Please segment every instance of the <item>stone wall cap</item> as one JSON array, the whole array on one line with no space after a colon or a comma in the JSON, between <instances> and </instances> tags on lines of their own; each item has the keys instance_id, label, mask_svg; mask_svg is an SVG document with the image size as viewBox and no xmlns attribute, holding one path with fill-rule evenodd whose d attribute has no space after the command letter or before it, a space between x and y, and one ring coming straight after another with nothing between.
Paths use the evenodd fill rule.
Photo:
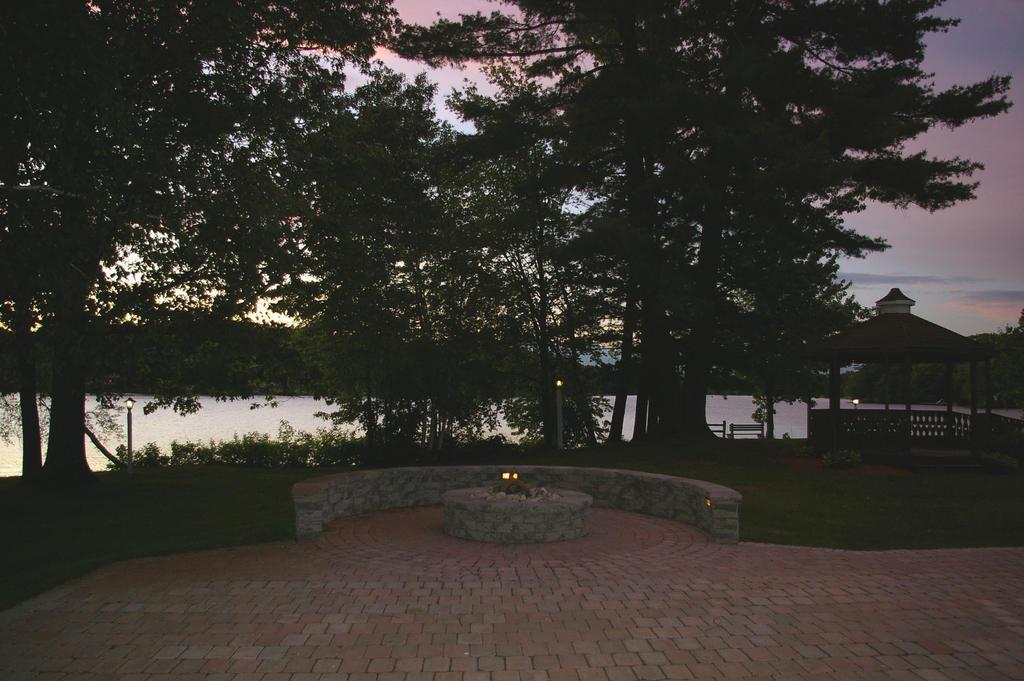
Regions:
<instances>
[{"instance_id":1,"label":"stone wall cap","mask_svg":"<svg viewBox=\"0 0 1024 681\"><path fill-rule=\"evenodd\" d=\"M670 475L636 470L577 466L567 466L500 464L477 464L471 465L437 466L399 466L390 468L349 471L312 478L293 484L293 496L300 495L305 496L320 493L334 481L351 480L359 478L373 478L398 470L409 472L438 473L448 469L461 470L497 471L512 469L528 474L532 471L564 471L569 470L603 475L616 474L668 482L683 483L701 490L714 502L742 501L742 495L733 489L711 482ZM319 492L313 492L314 486Z\"/></svg>"},{"instance_id":2,"label":"stone wall cap","mask_svg":"<svg viewBox=\"0 0 1024 681\"><path fill-rule=\"evenodd\" d=\"M292 485L292 494L293 498L311 498L323 496L329 487L329 481L325 477L297 482Z\"/></svg>"}]
</instances>

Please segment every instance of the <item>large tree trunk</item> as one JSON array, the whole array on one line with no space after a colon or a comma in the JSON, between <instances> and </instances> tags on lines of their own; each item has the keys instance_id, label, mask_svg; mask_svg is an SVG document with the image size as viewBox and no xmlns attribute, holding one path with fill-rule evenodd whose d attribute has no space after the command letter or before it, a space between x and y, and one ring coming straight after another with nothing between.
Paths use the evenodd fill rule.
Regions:
<instances>
[{"instance_id":1,"label":"large tree trunk","mask_svg":"<svg viewBox=\"0 0 1024 681\"><path fill-rule=\"evenodd\" d=\"M74 327L78 325L73 322L56 335L53 356L53 371L49 435L46 461L42 471L42 479L49 484L66 485L76 485L95 480L86 460L85 451L85 365L84 329Z\"/></svg>"},{"instance_id":2,"label":"large tree trunk","mask_svg":"<svg viewBox=\"0 0 1024 681\"><path fill-rule=\"evenodd\" d=\"M679 389L662 288L664 284L658 270L662 255L657 232L657 209L653 186L653 173L644 138L646 127L638 112L628 107L623 110L624 183L626 188L630 224L634 245L630 254L631 276L638 284L640 302L641 352L640 392L647 394L649 410L643 435L648 439L665 440L679 432ZM624 4L619 20L623 65L635 87L642 87L647 74L641 59L636 33L636 13Z\"/></svg>"},{"instance_id":3,"label":"large tree trunk","mask_svg":"<svg viewBox=\"0 0 1024 681\"><path fill-rule=\"evenodd\" d=\"M85 454L85 388L86 368L89 361L89 316L87 306L94 279L99 269L99 256L85 251L92 244L82 241L82 234L88 234L88 221L76 200L69 200L62 217L64 227L69 231L68 260L59 265L53 278L54 290L52 301L52 377L50 423L46 459L40 478L48 484L74 486L97 481L88 465Z\"/></svg>"},{"instance_id":4,"label":"large tree trunk","mask_svg":"<svg viewBox=\"0 0 1024 681\"><path fill-rule=\"evenodd\" d=\"M368 391L365 398L364 407L366 435L367 445L370 450L374 449L377 445L377 417L372 394Z\"/></svg>"},{"instance_id":5,"label":"large tree trunk","mask_svg":"<svg viewBox=\"0 0 1024 681\"><path fill-rule=\"evenodd\" d=\"M644 368L642 376L646 378L649 388L649 410L647 428L647 439L664 441L678 437L682 431L681 417L682 413L680 390L676 366L676 358L666 316L663 305L659 304L657 309L652 311L651 316L643 319L644 327L645 351L650 348L652 359ZM651 297L660 302L661 296Z\"/></svg>"},{"instance_id":6,"label":"large tree trunk","mask_svg":"<svg viewBox=\"0 0 1024 681\"><path fill-rule=\"evenodd\" d=\"M594 448L598 446L597 431L597 425L589 409L589 401L587 396L581 394L581 407L584 411L583 415L583 421L586 438L587 443L589 447Z\"/></svg>"},{"instance_id":7,"label":"large tree trunk","mask_svg":"<svg viewBox=\"0 0 1024 681\"><path fill-rule=\"evenodd\" d=\"M641 385L636 398L634 421L632 433L632 441L637 442L643 441L647 435L647 419L649 404L649 397Z\"/></svg>"},{"instance_id":8,"label":"large tree trunk","mask_svg":"<svg viewBox=\"0 0 1024 681\"><path fill-rule=\"evenodd\" d=\"M534 197L533 205L536 211L534 230L533 254L538 298L533 323L537 336L537 345L539 353L539 392L543 441L546 448L556 448L558 439L558 427L555 400L555 365L552 349L553 345L549 323L550 303L549 278L545 250L547 246L547 234L544 217L545 210L539 194ZM530 291L525 291L526 296L531 296Z\"/></svg>"},{"instance_id":9,"label":"large tree trunk","mask_svg":"<svg viewBox=\"0 0 1024 681\"><path fill-rule=\"evenodd\" d=\"M685 374L683 382L683 412L684 432L690 437L710 439L715 437L708 427L706 420L706 398L710 381L711 358L715 347L717 310L717 280L720 267L724 216L711 216L703 221L699 254L695 270L694 291L696 295L695 315L691 323L691 332L686 346Z\"/></svg>"},{"instance_id":10,"label":"large tree trunk","mask_svg":"<svg viewBox=\"0 0 1024 681\"><path fill-rule=\"evenodd\" d=\"M35 339L31 330L37 321L33 306L34 290L39 274L31 267L21 271L14 277L13 304L13 313L10 320L15 338L16 372L18 384L22 443L22 478L27 481L37 479L42 469L42 448L37 399L38 393ZM10 235L24 232L25 217L21 216L18 201L9 201L6 206L6 215L3 227ZM9 186L17 185L19 161L17 155L4 155L2 167L2 181ZM20 250L16 245L11 244L12 253ZM9 229L20 224L22 228Z\"/></svg>"},{"instance_id":11,"label":"large tree trunk","mask_svg":"<svg viewBox=\"0 0 1024 681\"><path fill-rule=\"evenodd\" d=\"M706 403L710 374L710 364L706 355L711 350L712 344L706 332L695 330L691 335L688 347L685 376L683 383L683 415L684 431L687 436L702 439L710 439L715 437L706 424Z\"/></svg>"},{"instance_id":12,"label":"large tree trunk","mask_svg":"<svg viewBox=\"0 0 1024 681\"><path fill-rule=\"evenodd\" d=\"M607 440L610 443L617 443L622 441L626 402L628 398L628 389L632 382L633 368L633 347L637 312L635 296L631 290L627 296L623 319L623 332L621 344L621 354L617 369L616 391L609 433Z\"/></svg>"},{"instance_id":13,"label":"large tree trunk","mask_svg":"<svg viewBox=\"0 0 1024 681\"><path fill-rule=\"evenodd\" d=\"M538 392L541 415L543 440L545 447L554 448L557 443L557 421L555 413L555 379L550 350L546 339L542 338L540 342L540 372Z\"/></svg>"},{"instance_id":14,"label":"large tree trunk","mask_svg":"<svg viewBox=\"0 0 1024 681\"><path fill-rule=\"evenodd\" d=\"M35 480L42 470L42 451L37 399L38 390L37 383L34 340L31 328L34 322L30 304L24 299L16 302L15 321L15 331L22 441L22 477L26 480Z\"/></svg>"},{"instance_id":15,"label":"large tree trunk","mask_svg":"<svg viewBox=\"0 0 1024 681\"><path fill-rule=\"evenodd\" d=\"M46 459L39 479L48 485L73 487L98 482L88 465L85 453L85 386L87 370L91 360L89 303L93 287L100 276L102 255L99 249L104 240L96 231L106 229L97 226L80 196L85 196L89 190L83 187L63 198L60 212L61 232L53 237L59 241L57 252L63 256L54 263L49 281L52 286L50 330L52 364L50 420ZM74 189L87 162L68 153L60 159L64 168L57 168L57 176L64 186Z\"/></svg>"}]
</instances>

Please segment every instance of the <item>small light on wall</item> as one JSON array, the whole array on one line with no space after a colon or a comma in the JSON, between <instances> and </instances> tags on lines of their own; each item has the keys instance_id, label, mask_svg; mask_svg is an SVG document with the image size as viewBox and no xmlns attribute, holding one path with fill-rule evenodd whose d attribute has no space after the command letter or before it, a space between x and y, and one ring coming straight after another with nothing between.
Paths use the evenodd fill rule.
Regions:
<instances>
[{"instance_id":1,"label":"small light on wall","mask_svg":"<svg viewBox=\"0 0 1024 681\"><path fill-rule=\"evenodd\" d=\"M564 386L564 382L563 380L559 378L560 379L556 379L555 384L556 388L560 389Z\"/></svg>"},{"instance_id":2,"label":"small light on wall","mask_svg":"<svg viewBox=\"0 0 1024 681\"><path fill-rule=\"evenodd\" d=\"M518 480L519 475L517 471L503 471L501 474L501 480Z\"/></svg>"},{"instance_id":3,"label":"small light on wall","mask_svg":"<svg viewBox=\"0 0 1024 681\"><path fill-rule=\"evenodd\" d=\"M713 502L711 498L709 497L705 497L704 502L705 506L709 509L713 508Z\"/></svg>"}]
</instances>

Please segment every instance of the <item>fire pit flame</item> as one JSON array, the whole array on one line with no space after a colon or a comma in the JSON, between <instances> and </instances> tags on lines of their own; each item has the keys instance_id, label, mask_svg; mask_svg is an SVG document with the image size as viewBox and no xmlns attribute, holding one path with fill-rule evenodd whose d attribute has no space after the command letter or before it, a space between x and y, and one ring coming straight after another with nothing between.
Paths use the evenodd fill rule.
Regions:
<instances>
[{"instance_id":1,"label":"fire pit flame","mask_svg":"<svg viewBox=\"0 0 1024 681\"><path fill-rule=\"evenodd\" d=\"M501 480L491 488L491 494L521 497L528 497L533 496L536 491L532 486L523 481L519 480L519 475L517 471L503 471L501 474Z\"/></svg>"}]
</instances>

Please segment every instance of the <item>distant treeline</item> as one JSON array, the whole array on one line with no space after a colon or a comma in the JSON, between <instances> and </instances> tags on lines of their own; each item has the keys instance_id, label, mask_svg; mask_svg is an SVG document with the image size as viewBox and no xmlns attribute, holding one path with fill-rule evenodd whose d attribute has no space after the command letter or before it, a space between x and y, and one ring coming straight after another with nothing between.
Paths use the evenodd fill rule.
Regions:
<instances>
[{"instance_id":1,"label":"distant treeline","mask_svg":"<svg viewBox=\"0 0 1024 681\"><path fill-rule=\"evenodd\" d=\"M99 364L87 387L90 393L173 395L325 395L323 372L310 348L314 343L310 329L207 318L190 318L162 324L115 326L103 331L105 352L96 358ZM1018 407L1024 404L1024 315L1018 324L997 332L974 335L974 339L992 348L995 354L991 362L993 406ZM905 400L903 366L867 364L843 375L842 395L868 402L899 402ZM912 371L911 398L914 403L930 403L945 400L945 367L941 364L915 364ZM575 369L593 395L613 395L617 386L613 358L606 356L604 362L582 363ZM12 334L0 329L0 392L17 392ZM722 371L715 375L709 394L752 394L758 388L742 375ZM964 363L954 366L953 400L964 405L969 399L969 367ZM496 393L507 398L525 396L523 388L510 378ZM813 383L812 394L825 395L828 387L823 372ZM45 354L38 363L44 380L52 370ZM979 368L979 399L984 399L987 390ZM635 375L628 389L632 395L638 387Z\"/></svg>"},{"instance_id":2,"label":"distant treeline","mask_svg":"<svg viewBox=\"0 0 1024 681\"><path fill-rule=\"evenodd\" d=\"M316 388L309 365L297 348L300 330L247 322L193 318L160 324L111 326L100 331L102 352L95 355L95 370L87 380L87 390L92 393L190 394L195 395L312 394ZM17 392L12 333L1 333L0 391ZM38 364L42 385L48 385L53 366L46 353L41 353Z\"/></svg>"},{"instance_id":3,"label":"distant treeline","mask_svg":"<svg viewBox=\"0 0 1024 681\"><path fill-rule=\"evenodd\" d=\"M96 355L97 366L87 382L87 390L94 394L115 394L240 396L263 395L322 395L325 391L323 371L311 349L316 340L316 332L296 326L270 325L247 321L189 317L159 324L112 326L99 332L105 352ZM614 358L607 354L599 361L581 362L575 371L595 395L614 395L618 386ZM0 392L17 393L13 335L0 327ZM750 394L755 388L751 382L734 374L724 373L715 376L710 394ZM48 354L42 353L38 361L41 383L47 386L52 370ZM497 393L508 398L522 396L523 391L511 377ZM636 394L638 379L634 374L629 381L628 393Z\"/></svg>"}]
</instances>

